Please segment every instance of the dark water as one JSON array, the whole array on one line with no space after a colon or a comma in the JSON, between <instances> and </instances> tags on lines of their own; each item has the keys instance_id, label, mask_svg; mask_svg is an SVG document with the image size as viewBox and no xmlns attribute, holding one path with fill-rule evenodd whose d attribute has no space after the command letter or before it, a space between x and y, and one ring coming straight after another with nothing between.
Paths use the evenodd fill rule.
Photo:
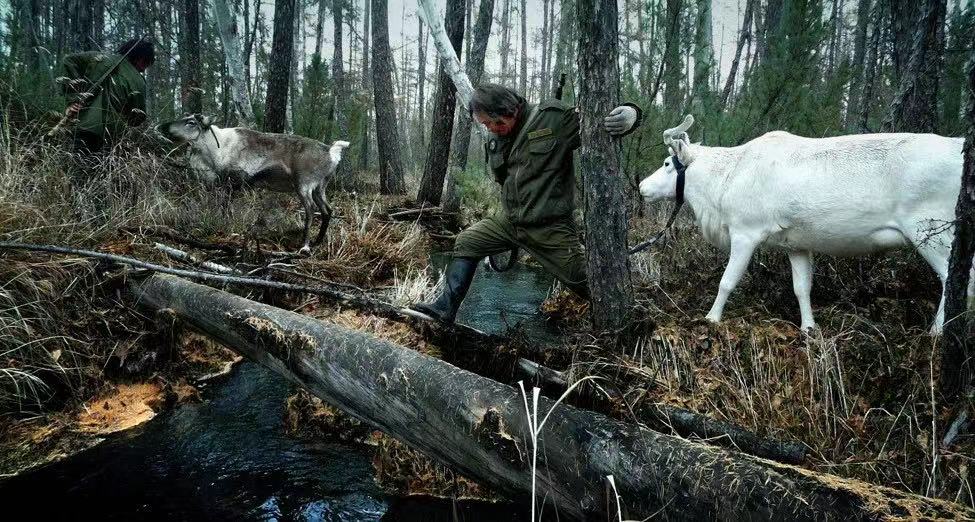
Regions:
<instances>
[{"instance_id":1,"label":"dark water","mask_svg":"<svg viewBox=\"0 0 975 522\"><path fill-rule=\"evenodd\" d=\"M0 498L5 520L174 520L431 521L524 521L528 507L478 502L453 503L448 500L425 498L390 498L375 485L370 448L361 445L337 443L314 443L289 437L284 428L285 398L293 392L293 386L263 367L244 361L232 373L205 386L203 403L182 405L133 430L114 436L96 447L49 466L0 482ZM554 334L537 311L553 280L542 271L520 264L509 272L497 273L480 269L457 320L488 332L500 332L519 324L527 334L547 338ZM434 261L442 269L445 257Z\"/></svg>"}]
</instances>

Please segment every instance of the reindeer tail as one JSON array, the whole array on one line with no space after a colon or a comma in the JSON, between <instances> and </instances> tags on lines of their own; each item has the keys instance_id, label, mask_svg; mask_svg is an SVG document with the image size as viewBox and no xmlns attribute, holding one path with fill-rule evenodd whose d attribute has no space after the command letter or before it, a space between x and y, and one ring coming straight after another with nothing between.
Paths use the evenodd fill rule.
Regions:
<instances>
[{"instance_id":1,"label":"reindeer tail","mask_svg":"<svg viewBox=\"0 0 975 522\"><path fill-rule=\"evenodd\" d=\"M337 165L342 158L343 153L343 149L344 149L350 146L350 142L346 141L334 141L330 148L329 152L332 162Z\"/></svg>"}]
</instances>

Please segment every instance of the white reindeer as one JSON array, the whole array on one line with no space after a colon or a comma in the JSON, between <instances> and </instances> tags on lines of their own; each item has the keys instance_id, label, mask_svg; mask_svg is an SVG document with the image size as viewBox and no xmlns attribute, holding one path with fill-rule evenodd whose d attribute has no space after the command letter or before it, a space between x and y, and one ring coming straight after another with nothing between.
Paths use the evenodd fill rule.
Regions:
<instances>
[{"instance_id":1,"label":"white reindeer","mask_svg":"<svg viewBox=\"0 0 975 522\"><path fill-rule=\"evenodd\" d=\"M259 132L243 128L221 128L213 124L212 118L200 115L188 115L177 120L158 125L156 129L173 142L191 144L190 164L209 181L228 180L241 184L281 192L295 193L302 202L305 212L302 254L310 253L312 245L318 246L325 237L332 211L325 198L325 185L341 160L343 150L349 146L348 141L336 141L330 146L317 141L299 136ZM315 205L321 214L322 224L314 243L309 243L311 222Z\"/></svg>"},{"instance_id":2,"label":"white reindeer","mask_svg":"<svg viewBox=\"0 0 975 522\"><path fill-rule=\"evenodd\" d=\"M909 246L915 248L941 279L943 292L931 333L940 333L944 320L944 288L953 233L954 207L960 190L963 139L926 134L868 134L816 139L801 137L783 131L770 132L737 147L711 147L690 143L686 132L694 121L689 114L680 126L664 131L664 140L672 154L657 171L640 182L640 192L647 202L676 198L677 173L673 157L686 167L684 196L706 241L730 252L729 261L720 282L718 294L706 319L720 322L727 299L740 280L756 248L763 243L787 251L792 268L793 288L799 303L802 330L815 327L810 299L813 271L813 252L848 257ZM968 293L971 297L974 285L969 284Z\"/></svg>"}]
</instances>

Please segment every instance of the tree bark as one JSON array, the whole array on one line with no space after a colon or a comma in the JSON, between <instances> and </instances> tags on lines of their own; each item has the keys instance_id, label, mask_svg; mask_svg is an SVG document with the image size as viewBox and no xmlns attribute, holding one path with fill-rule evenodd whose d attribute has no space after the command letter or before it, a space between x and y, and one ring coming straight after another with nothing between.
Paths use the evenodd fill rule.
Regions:
<instances>
[{"instance_id":1,"label":"tree bark","mask_svg":"<svg viewBox=\"0 0 975 522\"><path fill-rule=\"evenodd\" d=\"M366 96L371 95L370 84L371 73L370 70L370 30L371 0L363 0L363 25L362 48L362 78L361 87ZM368 170L370 151L370 119L367 117L363 119L361 138L361 153L359 159L359 169L364 172ZM366 111L368 117L368 107Z\"/></svg>"},{"instance_id":2,"label":"tree bark","mask_svg":"<svg viewBox=\"0 0 975 522\"><path fill-rule=\"evenodd\" d=\"M664 55L663 59L664 71L664 106L674 108L683 106L683 95L681 89L681 78L685 77L684 67L681 58L680 39L682 12L682 0L667 0L667 29Z\"/></svg>"},{"instance_id":3,"label":"tree bark","mask_svg":"<svg viewBox=\"0 0 975 522\"><path fill-rule=\"evenodd\" d=\"M424 24L422 20L418 20L418 66L417 70L418 124L418 134L420 138L420 148L425 147L425 107L426 61L426 40L424 39L423 28Z\"/></svg>"},{"instance_id":4,"label":"tree bark","mask_svg":"<svg viewBox=\"0 0 975 522\"><path fill-rule=\"evenodd\" d=\"M511 50L510 39L510 19L511 15L510 6L511 0L505 0L502 9L501 32L501 42L499 51L501 63L499 74L500 78L499 84L511 85L506 82L510 82L512 77L509 68L509 58Z\"/></svg>"},{"instance_id":5,"label":"tree bark","mask_svg":"<svg viewBox=\"0 0 975 522\"><path fill-rule=\"evenodd\" d=\"M94 37L94 3L87 0L66 0L68 11L66 14L69 20L69 37L68 42L70 52L73 52L97 50Z\"/></svg>"},{"instance_id":6,"label":"tree bark","mask_svg":"<svg viewBox=\"0 0 975 522\"><path fill-rule=\"evenodd\" d=\"M719 112L723 111L726 107L736 80L737 71L739 67L742 50L746 42L752 38L751 28L752 22L753 8L757 0L746 0L746 4L742 26L737 43L736 50L731 66L728 77L725 84L720 101Z\"/></svg>"},{"instance_id":7,"label":"tree bark","mask_svg":"<svg viewBox=\"0 0 975 522\"><path fill-rule=\"evenodd\" d=\"M478 85L481 81L484 70L485 57L493 20L494 0L481 0L476 22L472 29L473 33L467 40L472 43L466 62L466 73L472 85ZM452 167L452 172L448 178L443 210L447 212L458 212L460 208L460 199L456 188L455 173L466 169L468 158L472 128L472 121L467 110L458 115L458 127L455 133Z\"/></svg>"},{"instance_id":8,"label":"tree bark","mask_svg":"<svg viewBox=\"0 0 975 522\"><path fill-rule=\"evenodd\" d=\"M902 0L887 0L889 20L890 50L893 67L893 80L895 85L899 85L909 62L912 50L913 35L917 32L915 26L918 21L918 3L906 2Z\"/></svg>"},{"instance_id":9,"label":"tree bark","mask_svg":"<svg viewBox=\"0 0 975 522\"><path fill-rule=\"evenodd\" d=\"M294 44L293 37L296 0L275 0L274 23L270 64L263 129L268 132L283 132L286 125L286 109L288 100L290 72Z\"/></svg>"},{"instance_id":10,"label":"tree bark","mask_svg":"<svg viewBox=\"0 0 975 522\"><path fill-rule=\"evenodd\" d=\"M703 114L706 110L705 105L710 94L711 88L710 82L714 61L712 30L711 0L697 0L697 14L694 45L694 78L692 108L697 114Z\"/></svg>"},{"instance_id":11,"label":"tree bark","mask_svg":"<svg viewBox=\"0 0 975 522\"><path fill-rule=\"evenodd\" d=\"M332 101L332 113L334 125L337 130L337 136L333 139L348 140L348 124L345 100L347 96L343 66L343 14L344 0L333 0L332 4L333 22L333 42L332 75L333 94ZM340 162L336 169L335 177L339 180L348 180L350 176L348 162Z\"/></svg>"},{"instance_id":12,"label":"tree bark","mask_svg":"<svg viewBox=\"0 0 975 522\"><path fill-rule=\"evenodd\" d=\"M392 53L389 42L388 13L387 0L372 0L372 69L379 164L380 192L384 194L405 194L405 181L403 168L400 156L400 148L391 74L392 68Z\"/></svg>"},{"instance_id":13,"label":"tree bark","mask_svg":"<svg viewBox=\"0 0 975 522\"><path fill-rule=\"evenodd\" d=\"M859 129L862 133L868 131L868 118L873 101L876 76L878 65L880 43L883 25L884 5L888 3L884 0L879 0L874 4L873 27L866 65L866 71L864 76L863 93L860 98Z\"/></svg>"},{"instance_id":14,"label":"tree bark","mask_svg":"<svg viewBox=\"0 0 975 522\"><path fill-rule=\"evenodd\" d=\"M450 147L450 137L452 133L456 101L456 89L450 75L440 66L439 80L431 129L431 139L417 197L418 203L426 203L436 206L440 204L449 157ZM463 0L447 0L445 18L446 30L455 54L459 56L461 52L464 29L464 9Z\"/></svg>"},{"instance_id":15,"label":"tree bark","mask_svg":"<svg viewBox=\"0 0 975 522\"><path fill-rule=\"evenodd\" d=\"M943 394L947 397L956 397L971 390L975 382L975 323L967 312L968 308L967 290L975 247L975 58L971 58L968 65L968 101L966 118L968 127L963 154L964 161L961 187L956 206L955 233L950 257L948 278L946 283L945 324L942 339L942 350L940 383Z\"/></svg>"},{"instance_id":16,"label":"tree bark","mask_svg":"<svg viewBox=\"0 0 975 522\"><path fill-rule=\"evenodd\" d=\"M937 112L938 88L944 56L944 25L946 13L946 0L926 0L920 23L915 32L910 61L901 78L900 85L883 124L883 129L887 132L935 132L937 127Z\"/></svg>"},{"instance_id":17,"label":"tree bark","mask_svg":"<svg viewBox=\"0 0 975 522\"><path fill-rule=\"evenodd\" d=\"M246 76L244 71L245 66L241 52L235 13L231 12L227 4L227 0L213 0L215 19L218 27L229 72L228 76L233 97L233 105L241 125L248 126L253 124L253 112L245 81Z\"/></svg>"},{"instance_id":18,"label":"tree bark","mask_svg":"<svg viewBox=\"0 0 975 522\"><path fill-rule=\"evenodd\" d=\"M520 11L521 23L521 52L520 75L520 93L527 98L529 94L527 90L528 87L527 50L528 41L527 36L527 26L526 22L527 16L527 7L526 0L521 0L521 7Z\"/></svg>"},{"instance_id":19,"label":"tree bark","mask_svg":"<svg viewBox=\"0 0 975 522\"><path fill-rule=\"evenodd\" d=\"M871 17L871 0L859 0L857 11L857 23L854 36L854 49L849 96L849 103L847 108L846 127L850 128L858 115L864 81L865 61L868 25Z\"/></svg>"},{"instance_id":20,"label":"tree bark","mask_svg":"<svg viewBox=\"0 0 975 522\"><path fill-rule=\"evenodd\" d=\"M168 309L180 319L342 410L503 494L522 500L530 496L533 482L531 442L524 398L517 389L460 369L432 357L364 334L173 277L157 275L129 285L138 303L153 310ZM872 520L898 517L960 519L975 516L974 512L962 506L728 452L648 430L539 397L538 420L552 412L536 437L539 451L535 494L567 520L588 520L605 512L604 479L613 475L622 507L630 518L640 519L653 515L680 520L726 519L833 520Z\"/></svg>"},{"instance_id":21,"label":"tree bark","mask_svg":"<svg viewBox=\"0 0 975 522\"><path fill-rule=\"evenodd\" d=\"M180 60L183 66L181 73L181 103L183 112L192 113L203 113L203 102L200 81L201 64L199 0L184 0L183 4L182 23L181 29L183 46Z\"/></svg>"},{"instance_id":22,"label":"tree bark","mask_svg":"<svg viewBox=\"0 0 975 522\"><path fill-rule=\"evenodd\" d=\"M611 138L602 127L602 120L617 104L619 93L617 6L615 0L577 0L577 19L579 23L579 51L578 55L580 124L580 162L584 188L588 283L591 296L591 318L597 331L618 330L628 323L634 300L627 250L627 208L621 171L619 142Z\"/></svg>"}]
</instances>

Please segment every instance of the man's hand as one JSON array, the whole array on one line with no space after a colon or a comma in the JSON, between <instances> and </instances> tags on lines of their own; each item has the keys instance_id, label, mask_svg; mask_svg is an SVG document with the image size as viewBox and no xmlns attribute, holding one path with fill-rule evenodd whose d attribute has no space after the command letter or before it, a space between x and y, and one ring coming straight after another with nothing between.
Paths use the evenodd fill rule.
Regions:
<instances>
[{"instance_id":1,"label":"man's hand","mask_svg":"<svg viewBox=\"0 0 975 522\"><path fill-rule=\"evenodd\" d=\"M629 131L633 126L637 119L637 111L632 106L619 106L612 110L608 116L604 120L604 127L612 136L619 136Z\"/></svg>"},{"instance_id":2,"label":"man's hand","mask_svg":"<svg viewBox=\"0 0 975 522\"><path fill-rule=\"evenodd\" d=\"M75 102L70 104L67 108L65 112L66 117L71 118L76 118L82 108L82 104L79 102Z\"/></svg>"}]
</instances>

